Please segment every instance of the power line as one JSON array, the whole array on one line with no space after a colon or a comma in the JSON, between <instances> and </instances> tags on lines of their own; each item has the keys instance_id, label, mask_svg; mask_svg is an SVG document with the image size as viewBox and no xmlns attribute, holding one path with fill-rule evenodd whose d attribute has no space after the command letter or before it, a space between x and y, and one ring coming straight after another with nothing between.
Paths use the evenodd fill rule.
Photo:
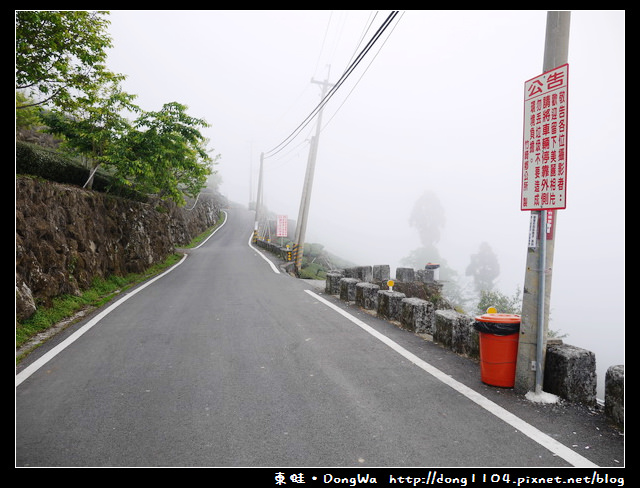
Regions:
<instances>
[{"instance_id":1,"label":"power line","mask_svg":"<svg viewBox=\"0 0 640 488\"><path fill-rule=\"evenodd\" d=\"M378 29L374 35L356 58L342 75L338 81L316 107L300 124L292 133L279 144L272 149L264 153L265 158L274 156L290 143L292 139L296 137L304 127L306 127L311 121L330 99L346 80L378 40L382 34L388 27L397 15L399 11L393 11Z\"/></svg>"},{"instance_id":2,"label":"power line","mask_svg":"<svg viewBox=\"0 0 640 488\"><path fill-rule=\"evenodd\" d=\"M370 12L369 18L370 20L366 23L366 27L362 33L360 40L357 45L351 58L349 62L352 62L357 51L362 44L364 40L364 39L378 14L377 12L373 14L373 17L370 16L372 15Z\"/></svg>"},{"instance_id":3,"label":"power line","mask_svg":"<svg viewBox=\"0 0 640 488\"><path fill-rule=\"evenodd\" d=\"M369 68L377 56L380 52L380 49L375 55L373 59L365 69L365 70L349 92L343 101L338 107L338 108L328 121L326 123L321 130L325 127L329 125L329 124L337 114L353 91L357 86L366 72L367 72ZM389 38L390 34L384 41L383 46ZM393 28L397 27L397 23Z\"/></svg>"},{"instance_id":4,"label":"power line","mask_svg":"<svg viewBox=\"0 0 640 488\"><path fill-rule=\"evenodd\" d=\"M293 137L297 136L302 129L308 125L318 112L330 99L349 76L370 50L380 37L384 31L399 12L393 11L387 18L372 38L363 49L358 56L328 93L321 101L312 112L294 131L277 146L273 149L265 153L265 158L273 156L282 150L281 146L288 144Z\"/></svg>"},{"instance_id":5,"label":"power line","mask_svg":"<svg viewBox=\"0 0 640 488\"><path fill-rule=\"evenodd\" d=\"M377 16L377 13L371 13L366 23L362 33L359 41L354 49L353 53L349 60L349 64L353 63L359 48L363 44L365 37L370 30ZM310 142L311 133L304 139L287 152L284 156L292 153L302 146ZM357 85L364 75L364 72L356 84L352 89L328 122L323 126L326 127L331 120L336 116L339 109L343 106L346 101L348 97L353 91ZM325 32L325 36L322 43L323 47L320 51L324 50L324 46L326 42L327 38L327 32ZM331 20L330 17L326 30L328 31ZM321 54L320 52L316 66L317 69L317 63L318 63L320 59ZM368 67L366 67L365 74L368 69Z\"/></svg>"}]
</instances>

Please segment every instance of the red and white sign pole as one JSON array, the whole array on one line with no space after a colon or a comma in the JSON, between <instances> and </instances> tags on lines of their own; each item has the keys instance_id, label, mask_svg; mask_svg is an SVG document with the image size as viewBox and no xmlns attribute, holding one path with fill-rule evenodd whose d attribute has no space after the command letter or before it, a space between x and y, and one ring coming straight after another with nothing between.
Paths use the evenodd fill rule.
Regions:
<instances>
[{"instance_id":1,"label":"red and white sign pole","mask_svg":"<svg viewBox=\"0 0 640 488\"><path fill-rule=\"evenodd\" d=\"M515 382L514 388L521 392L542 392L548 328L549 304L557 214L556 210L566 208L567 171L568 87L569 76L568 51L570 12L562 11L550 11L547 16L543 73L525 82L521 194L520 208L524 211L531 211L531 217L523 298Z\"/></svg>"}]
</instances>

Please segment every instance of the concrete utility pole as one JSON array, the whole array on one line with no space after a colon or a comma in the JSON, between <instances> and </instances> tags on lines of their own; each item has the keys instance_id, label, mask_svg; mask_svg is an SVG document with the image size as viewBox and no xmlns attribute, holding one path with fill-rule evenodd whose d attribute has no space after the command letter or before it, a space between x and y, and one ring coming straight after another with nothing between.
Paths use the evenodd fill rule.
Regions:
<instances>
[{"instance_id":1,"label":"concrete utility pole","mask_svg":"<svg viewBox=\"0 0 640 488\"><path fill-rule=\"evenodd\" d=\"M296 273L299 273L301 268L309 207L314 175L318 144L321 128L323 108L320 108L317 119L316 134L311 138L310 148L303 189L301 199L293 252ZM328 82L328 79L323 82L316 81L312 79L311 82L322 85L322 89L321 100L323 100L329 87L334 86Z\"/></svg>"},{"instance_id":2,"label":"concrete utility pole","mask_svg":"<svg viewBox=\"0 0 640 488\"><path fill-rule=\"evenodd\" d=\"M249 162L249 189L248 208L251 209L251 205L253 197L253 162L252 160L253 156L252 151L252 147L250 151Z\"/></svg>"},{"instance_id":3,"label":"concrete utility pole","mask_svg":"<svg viewBox=\"0 0 640 488\"><path fill-rule=\"evenodd\" d=\"M260 162L257 196L255 204L255 219L254 226L253 241L255 242L258 237L258 228L264 213L262 206L263 194L263 169L264 153L261 153Z\"/></svg>"},{"instance_id":4,"label":"concrete utility pole","mask_svg":"<svg viewBox=\"0 0 640 488\"><path fill-rule=\"evenodd\" d=\"M537 240L537 247L529 247L527 256L518 352L514 389L521 393L532 391L539 393L542 389L547 342L550 293L555 239L557 228L557 210L540 210L531 212L534 219L537 213L539 229ZM570 12L556 12L547 13L547 19L543 68L543 73L551 70L568 62L568 53L570 18ZM552 232L548 234L548 222L553 226Z\"/></svg>"}]
</instances>

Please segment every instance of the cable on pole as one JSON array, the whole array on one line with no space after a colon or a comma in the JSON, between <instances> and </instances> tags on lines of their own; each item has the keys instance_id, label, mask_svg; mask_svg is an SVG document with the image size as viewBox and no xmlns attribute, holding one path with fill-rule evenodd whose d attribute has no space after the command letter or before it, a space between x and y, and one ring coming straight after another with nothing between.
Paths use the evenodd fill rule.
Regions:
<instances>
[{"instance_id":1,"label":"cable on pole","mask_svg":"<svg viewBox=\"0 0 640 488\"><path fill-rule=\"evenodd\" d=\"M398 11L393 11L386 19L366 45L336 83L310 114L306 117L292 133L279 144L272 149L264 153L265 158L271 157L283 150L300 132L303 128L307 126L311 121L331 98L371 49L398 14Z\"/></svg>"}]
</instances>

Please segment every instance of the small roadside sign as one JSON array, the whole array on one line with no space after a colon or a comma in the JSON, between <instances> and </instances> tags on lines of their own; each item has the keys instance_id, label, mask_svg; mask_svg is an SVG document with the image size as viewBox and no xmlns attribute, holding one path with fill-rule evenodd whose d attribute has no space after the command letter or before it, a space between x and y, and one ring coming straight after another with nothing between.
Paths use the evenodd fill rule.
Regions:
<instances>
[{"instance_id":1,"label":"small roadside sign","mask_svg":"<svg viewBox=\"0 0 640 488\"><path fill-rule=\"evenodd\" d=\"M277 217L276 234L277 237L287 237L288 235L288 222L287 215L278 215Z\"/></svg>"}]
</instances>

